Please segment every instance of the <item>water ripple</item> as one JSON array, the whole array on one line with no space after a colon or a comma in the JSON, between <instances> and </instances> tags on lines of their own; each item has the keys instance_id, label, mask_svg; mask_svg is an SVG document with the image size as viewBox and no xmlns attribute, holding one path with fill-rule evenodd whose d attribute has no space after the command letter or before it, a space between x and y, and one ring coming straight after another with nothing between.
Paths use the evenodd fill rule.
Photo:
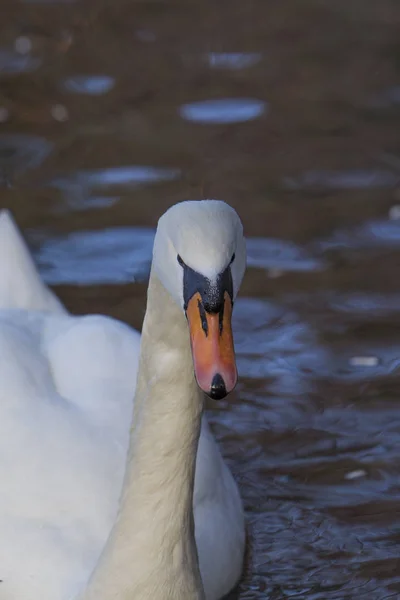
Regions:
<instances>
[{"instance_id":1,"label":"water ripple","mask_svg":"<svg viewBox=\"0 0 400 600\"><path fill-rule=\"evenodd\" d=\"M344 229L335 231L332 236L315 244L315 247L323 251L341 248L348 248L357 249L379 247L399 247L400 243L400 220L389 220L383 219L381 220L371 220L353 228Z\"/></svg>"},{"instance_id":2,"label":"water ripple","mask_svg":"<svg viewBox=\"0 0 400 600\"><path fill-rule=\"evenodd\" d=\"M148 275L142 268L143 264L149 265L154 235L154 230L130 227L73 233L65 237L47 237L37 257L41 264L45 262L49 266L43 270L48 283L77 282L77 276L80 283L87 281L88 285L99 283L128 282L132 277L142 279ZM135 172L130 169L115 169L77 174L71 179L61 179L53 181L52 185L64 191L77 208L83 208L107 206L118 199L112 196L90 196L88 190L96 187L133 184L144 181L147 171L139 167L139 175L135 178ZM276 239L248 238L247 242L248 256L248 266L258 268L278 268L283 271L306 271L323 268L323 262L313 258L294 244ZM115 256L107 255L111 248ZM96 268L95 263L101 264L101 268Z\"/></svg>"},{"instance_id":3,"label":"water ripple","mask_svg":"<svg viewBox=\"0 0 400 600\"><path fill-rule=\"evenodd\" d=\"M400 176L389 170L363 170L336 171L316 171L309 171L298 177L285 177L283 181L284 187L290 190L317 189L340 190L363 189L394 187L400 183Z\"/></svg>"},{"instance_id":4,"label":"water ripple","mask_svg":"<svg viewBox=\"0 0 400 600\"><path fill-rule=\"evenodd\" d=\"M85 210L89 208L110 206L117 201L118 197L113 194L104 193L105 190L124 191L134 189L144 185L175 180L180 177L181 173L180 169L163 168L141 165L134 165L130 166L112 167L103 169L80 171L68 176L55 178L48 185L57 189L63 193L67 208L77 210ZM101 190L100 194L95 190Z\"/></svg>"},{"instance_id":5,"label":"water ripple","mask_svg":"<svg viewBox=\"0 0 400 600\"><path fill-rule=\"evenodd\" d=\"M246 53L224 52L210 52L208 55L208 63L211 68L215 68L237 70L248 68L260 62L262 57L261 53Z\"/></svg>"},{"instance_id":6,"label":"water ripple","mask_svg":"<svg viewBox=\"0 0 400 600\"><path fill-rule=\"evenodd\" d=\"M96 96L108 93L115 85L115 79L112 77L104 75L92 76L87 75L87 76L82 75L69 78L64 80L62 86L66 91L77 94L83 94Z\"/></svg>"},{"instance_id":7,"label":"water ripple","mask_svg":"<svg viewBox=\"0 0 400 600\"><path fill-rule=\"evenodd\" d=\"M75 284L80 285L113 284L144 280L148 277L150 267L154 237L154 230L142 228L112 228L99 231L89 231L77 232L53 238L46 236L36 255L36 259L46 282L50 284ZM42 236L37 232L31 232L31 239L39 241Z\"/></svg>"},{"instance_id":8,"label":"water ripple","mask_svg":"<svg viewBox=\"0 0 400 600\"><path fill-rule=\"evenodd\" d=\"M37 69L41 64L41 60L28 54L21 54L15 51L0 49L0 76L24 73L27 72L31 72Z\"/></svg>"},{"instance_id":9,"label":"water ripple","mask_svg":"<svg viewBox=\"0 0 400 600\"><path fill-rule=\"evenodd\" d=\"M32 168L37 168L48 156L53 148L53 144L46 139L36 136L21 134L4 134L0 136L0 185L6 185L11 183L13 178Z\"/></svg>"},{"instance_id":10,"label":"water ripple","mask_svg":"<svg viewBox=\"0 0 400 600\"><path fill-rule=\"evenodd\" d=\"M247 264L253 268L275 269L281 271L311 271L325 269L325 264L321 259L315 258L308 252L304 249L289 241L270 238L251 238L247 240L247 249L248 255Z\"/></svg>"},{"instance_id":11,"label":"water ripple","mask_svg":"<svg viewBox=\"0 0 400 600\"><path fill-rule=\"evenodd\" d=\"M244 122L255 119L268 112L268 103L256 99L248 98L227 98L225 99L207 100L183 105L179 110L181 117L187 120L200 123L211 124L226 124Z\"/></svg>"}]
</instances>

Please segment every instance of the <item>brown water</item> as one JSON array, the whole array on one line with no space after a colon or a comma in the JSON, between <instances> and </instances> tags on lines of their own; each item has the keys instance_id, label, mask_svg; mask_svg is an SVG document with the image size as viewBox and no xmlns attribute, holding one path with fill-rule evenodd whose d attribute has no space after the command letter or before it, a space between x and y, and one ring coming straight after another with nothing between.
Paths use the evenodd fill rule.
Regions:
<instances>
[{"instance_id":1,"label":"brown water","mask_svg":"<svg viewBox=\"0 0 400 600\"><path fill-rule=\"evenodd\" d=\"M136 1L6 2L0 6L0 204L10 208L27 235L44 276L74 313L107 313L141 328L154 224L165 208L182 199L209 197L224 198L240 212L249 241L249 268L236 309L235 333L241 379L234 397L209 409L213 427L240 486L249 522L249 557L238 595L239 599L300 600L383 600L400 597L400 240L400 64L400 6L397 0L224 0Z\"/></svg>"}]
</instances>

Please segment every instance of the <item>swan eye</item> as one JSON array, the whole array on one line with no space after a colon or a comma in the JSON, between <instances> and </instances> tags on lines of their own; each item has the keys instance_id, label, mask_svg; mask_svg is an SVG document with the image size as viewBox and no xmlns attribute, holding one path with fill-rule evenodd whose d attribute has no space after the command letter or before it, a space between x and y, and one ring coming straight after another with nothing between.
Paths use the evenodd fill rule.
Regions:
<instances>
[{"instance_id":1,"label":"swan eye","mask_svg":"<svg viewBox=\"0 0 400 600\"><path fill-rule=\"evenodd\" d=\"M185 264L180 255L178 253L177 258L177 260L179 264L183 267L185 266Z\"/></svg>"},{"instance_id":2,"label":"swan eye","mask_svg":"<svg viewBox=\"0 0 400 600\"><path fill-rule=\"evenodd\" d=\"M230 263L231 265L235 259L235 253L233 253Z\"/></svg>"}]
</instances>

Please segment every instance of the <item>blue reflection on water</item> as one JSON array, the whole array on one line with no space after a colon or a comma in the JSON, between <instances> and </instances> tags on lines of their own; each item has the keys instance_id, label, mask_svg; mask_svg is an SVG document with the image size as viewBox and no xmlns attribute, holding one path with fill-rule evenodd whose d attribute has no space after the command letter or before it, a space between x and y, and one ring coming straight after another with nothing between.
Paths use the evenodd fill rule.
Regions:
<instances>
[{"instance_id":1,"label":"blue reflection on water","mask_svg":"<svg viewBox=\"0 0 400 600\"><path fill-rule=\"evenodd\" d=\"M284 187L290 190L297 190L318 188L323 189L343 190L350 189L364 189L388 187L392 187L397 186L400 180L400 176L392 171L388 170L380 170L376 169L364 170L333 171L322 170L308 171L297 177L285 177L283 180Z\"/></svg>"},{"instance_id":2,"label":"blue reflection on water","mask_svg":"<svg viewBox=\"0 0 400 600\"><path fill-rule=\"evenodd\" d=\"M32 232L33 239L43 240L36 256L47 282L53 284L64 283L92 285L103 283L123 283L135 280L143 280L147 278L152 254L152 247L155 233L153 229L131 227L106 229L99 231L81 231L72 233L66 236L52 236L38 232ZM248 238L247 245L249 266L262 269L277 268L282 270L305 271L322 268L322 263L292 243L274 239ZM111 177L100 172L91 178L86 174L86 180L93 182L106 181L104 182L126 181L125 177L120 178L111 173Z\"/></svg>"},{"instance_id":3,"label":"blue reflection on water","mask_svg":"<svg viewBox=\"0 0 400 600\"><path fill-rule=\"evenodd\" d=\"M267 103L260 100L249 98L227 98L225 99L207 100L183 105L179 111L180 115L185 119L190 121L208 124L225 124L243 122L255 119L259 117L268 111L268 107Z\"/></svg>"},{"instance_id":4,"label":"blue reflection on water","mask_svg":"<svg viewBox=\"0 0 400 600\"><path fill-rule=\"evenodd\" d=\"M97 207L106 207L115 203L119 199L113 194L108 195L103 191L115 188L119 191L134 189L143 185L175 180L180 177L181 173L179 169L166 168L142 165L132 165L130 166L114 167L76 172L70 175L53 179L48 185L61 191L66 204L66 209L81 210ZM102 193L94 193L100 189Z\"/></svg>"},{"instance_id":5,"label":"blue reflection on water","mask_svg":"<svg viewBox=\"0 0 400 600\"><path fill-rule=\"evenodd\" d=\"M113 228L100 231L91 231L75 232L68 235L53 238L46 236L35 257L38 263L43 277L48 284L72 284L85 285L126 283L132 281L145 280L148 276L150 266L154 233L153 229L137 228ZM40 239L40 233L33 233L32 239Z\"/></svg>"},{"instance_id":6,"label":"blue reflection on water","mask_svg":"<svg viewBox=\"0 0 400 600\"><path fill-rule=\"evenodd\" d=\"M315 244L321 251L331 250L337 248L345 248L354 249L371 248L379 246L385 247L390 246L397 248L400 244L400 220L389 220L384 219L380 220L371 220L353 228L344 229L335 231L332 236Z\"/></svg>"},{"instance_id":7,"label":"blue reflection on water","mask_svg":"<svg viewBox=\"0 0 400 600\"><path fill-rule=\"evenodd\" d=\"M262 56L261 53L250 53L228 52L210 52L208 55L208 62L210 67L215 68L238 70L248 68L260 62Z\"/></svg>"},{"instance_id":8,"label":"blue reflection on water","mask_svg":"<svg viewBox=\"0 0 400 600\"><path fill-rule=\"evenodd\" d=\"M28 54L23 54L10 50L0 49L0 76L5 75L17 74L36 70L41 64L41 60Z\"/></svg>"},{"instance_id":9,"label":"blue reflection on water","mask_svg":"<svg viewBox=\"0 0 400 600\"><path fill-rule=\"evenodd\" d=\"M105 94L113 88L116 80L112 77L104 75L94 76L88 76L81 75L73 77L64 80L62 85L65 90L72 93L92 95L96 96Z\"/></svg>"},{"instance_id":10,"label":"blue reflection on water","mask_svg":"<svg viewBox=\"0 0 400 600\"><path fill-rule=\"evenodd\" d=\"M38 167L46 159L53 149L53 144L44 138L37 136L21 134L2 134L0 137L0 159L1 163L0 176L0 184L7 184L15 175L19 175L30 169Z\"/></svg>"}]
</instances>

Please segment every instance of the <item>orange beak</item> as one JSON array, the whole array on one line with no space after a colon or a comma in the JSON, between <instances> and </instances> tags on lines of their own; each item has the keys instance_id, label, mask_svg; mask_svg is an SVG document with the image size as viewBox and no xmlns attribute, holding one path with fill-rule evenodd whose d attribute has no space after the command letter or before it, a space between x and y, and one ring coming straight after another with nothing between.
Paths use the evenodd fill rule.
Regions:
<instances>
[{"instance_id":1,"label":"orange beak","mask_svg":"<svg viewBox=\"0 0 400 600\"><path fill-rule=\"evenodd\" d=\"M191 344L195 374L199 387L212 398L221 399L234 389L237 381L237 372L231 323L232 307L232 302L228 292L224 293L223 307L219 313L212 313L206 312L200 292L196 292L188 302L186 312L189 325Z\"/></svg>"}]
</instances>

